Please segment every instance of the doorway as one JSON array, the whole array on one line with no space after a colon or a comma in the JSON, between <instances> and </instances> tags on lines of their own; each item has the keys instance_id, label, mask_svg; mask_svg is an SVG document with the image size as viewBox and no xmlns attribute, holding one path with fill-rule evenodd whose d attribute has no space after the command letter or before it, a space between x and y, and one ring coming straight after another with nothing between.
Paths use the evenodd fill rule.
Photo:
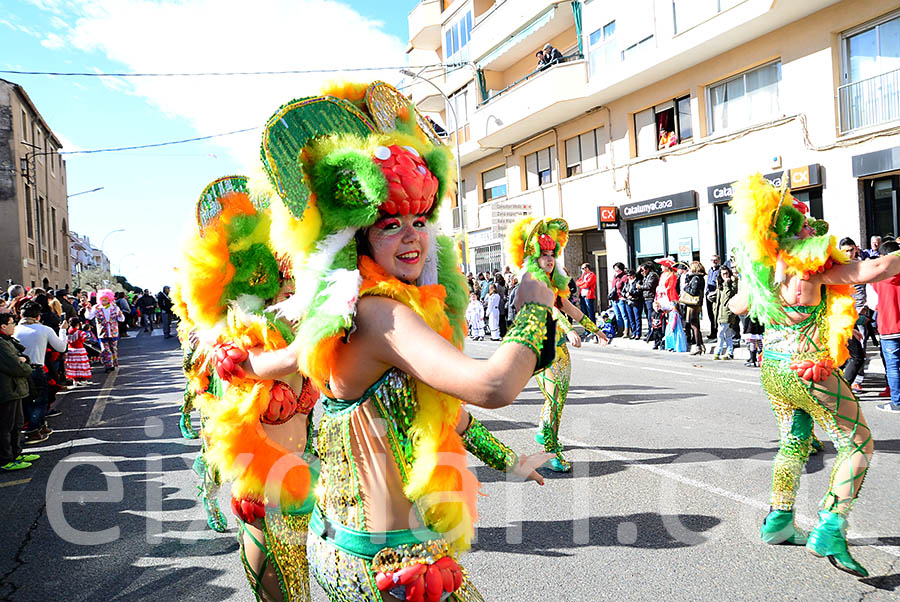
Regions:
<instances>
[{"instance_id":1,"label":"doorway","mask_svg":"<svg viewBox=\"0 0 900 602\"><path fill-rule=\"evenodd\" d=\"M900 220L898 214L898 191L900 191L900 176L895 175L864 181L866 213L866 229L869 237L890 235L896 237L900 229ZM862 241L864 246L867 241Z\"/></svg>"}]
</instances>

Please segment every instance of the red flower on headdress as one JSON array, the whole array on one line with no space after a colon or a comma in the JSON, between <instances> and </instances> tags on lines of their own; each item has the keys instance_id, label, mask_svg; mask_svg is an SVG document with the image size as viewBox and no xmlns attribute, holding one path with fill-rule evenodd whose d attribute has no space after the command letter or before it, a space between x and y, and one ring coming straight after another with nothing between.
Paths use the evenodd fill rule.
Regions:
<instances>
[{"instance_id":1,"label":"red flower on headdress","mask_svg":"<svg viewBox=\"0 0 900 602\"><path fill-rule=\"evenodd\" d=\"M554 251L556 247L556 241L550 236L546 234L541 234L538 238L538 243L541 251L549 250L550 251Z\"/></svg>"},{"instance_id":2,"label":"red flower on headdress","mask_svg":"<svg viewBox=\"0 0 900 602\"><path fill-rule=\"evenodd\" d=\"M807 205L801 201L793 197L793 207L801 213L801 214L805 215L809 213L809 209Z\"/></svg>"},{"instance_id":3,"label":"red flower on headdress","mask_svg":"<svg viewBox=\"0 0 900 602\"><path fill-rule=\"evenodd\" d=\"M381 204L380 209L383 213L390 215L418 215L425 214L432 208L438 188L438 182L419 153L410 147L391 146L389 147L378 147L375 152L374 161L378 164L387 180L389 189L388 199Z\"/></svg>"}]
</instances>

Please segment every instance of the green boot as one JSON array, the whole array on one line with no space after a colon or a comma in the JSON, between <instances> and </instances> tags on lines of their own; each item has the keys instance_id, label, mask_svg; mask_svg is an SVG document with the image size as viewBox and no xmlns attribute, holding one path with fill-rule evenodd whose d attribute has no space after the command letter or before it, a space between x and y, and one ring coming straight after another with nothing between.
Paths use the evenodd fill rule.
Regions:
<instances>
[{"instance_id":1,"label":"green boot","mask_svg":"<svg viewBox=\"0 0 900 602\"><path fill-rule=\"evenodd\" d=\"M832 565L839 569L859 577L868 577L868 571L852 557L848 549L846 534L848 526L847 520L843 517L827 510L820 510L818 513L820 521L810 534L806 546L811 551L818 556L828 558Z\"/></svg>"},{"instance_id":2,"label":"green boot","mask_svg":"<svg viewBox=\"0 0 900 602\"><path fill-rule=\"evenodd\" d=\"M809 455L814 455L824 450L824 446L822 442L813 434L811 444L811 454Z\"/></svg>"},{"instance_id":3,"label":"green boot","mask_svg":"<svg viewBox=\"0 0 900 602\"><path fill-rule=\"evenodd\" d=\"M547 465L552 471L566 473L571 471L572 469L571 463L565 459L561 451L556 451L556 456L549 461Z\"/></svg>"},{"instance_id":4,"label":"green boot","mask_svg":"<svg viewBox=\"0 0 900 602\"><path fill-rule=\"evenodd\" d=\"M207 525L213 530L220 533L226 532L228 528L227 524L227 520L225 516L222 512L217 500L204 495L201 489L200 497L207 515Z\"/></svg>"},{"instance_id":5,"label":"green boot","mask_svg":"<svg viewBox=\"0 0 900 602\"><path fill-rule=\"evenodd\" d=\"M761 538L765 543L773 545L783 544L802 545L806 544L807 540L807 536L794 525L792 511L777 510L770 510L760 529L760 534Z\"/></svg>"},{"instance_id":6,"label":"green boot","mask_svg":"<svg viewBox=\"0 0 900 602\"><path fill-rule=\"evenodd\" d=\"M545 445L545 440L543 432L543 422L540 428L539 426L539 429L535 435L534 438L537 443L541 445Z\"/></svg>"}]
</instances>

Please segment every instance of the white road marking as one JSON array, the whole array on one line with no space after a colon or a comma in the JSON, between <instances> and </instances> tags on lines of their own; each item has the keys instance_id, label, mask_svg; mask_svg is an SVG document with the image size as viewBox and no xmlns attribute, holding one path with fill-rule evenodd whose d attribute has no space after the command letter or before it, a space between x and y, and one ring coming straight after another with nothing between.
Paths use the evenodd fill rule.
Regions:
<instances>
[{"instance_id":1,"label":"white road marking","mask_svg":"<svg viewBox=\"0 0 900 602\"><path fill-rule=\"evenodd\" d=\"M113 370L107 374L99 395L95 402L90 414L85 425L87 427L95 427L102 423L102 416L109 399L116 377L118 370Z\"/></svg>"},{"instance_id":2,"label":"white road marking","mask_svg":"<svg viewBox=\"0 0 900 602\"><path fill-rule=\"evenodd\" d=\"M594 445L561 435L557 438L562 442L581 447L585 451L592 453L613 461L624 463L628 465L651 473L707 492L739 503L764 512L768 512L770 504L720 487L700 480L685 476L674 471L655 465L640 463L626 456L605 450L596 449ZM498 417L513 422L520 422L520 419L514 418L496 410L487 410L469 405L466 409L471 412L483 413L485 417ZM865 544L896 557L900 557L900 546L884 545L876 543ZM797 523L804 527L809 528L817 524L817 519L797 512L795 516ZM850 531L848 535L850 539L864 539L872 541L873 537Z\"/></svg>"}]
</instances>

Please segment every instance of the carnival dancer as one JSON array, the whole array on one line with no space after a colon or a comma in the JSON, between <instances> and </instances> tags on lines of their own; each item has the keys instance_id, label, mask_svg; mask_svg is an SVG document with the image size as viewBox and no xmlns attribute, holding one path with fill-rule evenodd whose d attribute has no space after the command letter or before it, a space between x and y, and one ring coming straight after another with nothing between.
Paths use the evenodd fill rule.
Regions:
<instances>
[{"instance_id":1,"label":"carnival dancer","mask_svg":"<svg viewBox=\"0 0 900 602\"><path fill-rule=\"evenodd\" d=\"M847 343L857 319L850 284L877 282L900 272L900 257L896 254L864 262L849 262L848 256L837 247L834 237L828 234L828 223L808 217L808 207L792 197L786 188L776 189L758 174L735 184L731 206L738 219L740 244L737 259L743 286L729 305L736 314L748 314L765 326L760 379L779 423L782 442L774 463L770 510L761 528L761 537L766 543L804 545L816 555L827 557L835 567L858 576L867 576L865 568L851 556L846 542L847 517L863 483L874 448L872 435L853 391L838 368L847 358ZM800 477L810 453L813 423L819 424L832 439L838 452L817 525L808 536L794 526L793 508Z\"/></svg>"},{"instance_id":2,"label":"carnival dancer","mask_svg":"<svg viewBox=\"0 0 900 602\"><path fill-rule=\"evenodd\" d=\"M549 467L556 472L569 472L572 466L563 455L558 436L562 412L566 401L571 373L571 361L566 342L577 348L581 346L581 338L572 326L566 316L571 317L588 332L597 336L595 342L608 342L607 336L583 313L568 300L570 278L557 262L568 240L568 225L565 220L558 218L537 219L525 216L512 225L507 236L507 247L510 263L551 287L555 294L553 312L557 322L557 332L551 334L556 340L556 351L553 363L534 377L545 399L541 414L541 423L535 438L553 458L549 462Z\"/></svg>"},{"instance_id":3,"label":"carnival dancer","mask_svg":"<svg viewBox=\"0 0 900 602\"><path fill-rule=\"evenodd\" d=\"M676 263L671 257L657 259L656 263L662 266L663 270L656 289L653 306L664 318L664 336L662 348L670 351L687 352L688 348L681 317L677 307L678 296L677 289L677 276L674 270Z\"/></svg>"},{"instance_id":4,"label":"carnival dancer","mask_svg":"<svg viewBox=\"0 0 900 602\"><path fill-rule=\"evenodd\" d=\"M395 88L377 81L371 85L343 84L320 96L288 102L271 118L264 131L263 163L283 203L272 203L272 246L303 288L272 310L295 326L289 348L265 348L246 342L215 367L232 387L253 378L274 379L301 372L322 392L325 417L319 426L318 448L322 463L308 542L310 569L332 600L481 600L456 559L473 537L478 480L466 469L466 447L490 464L540 482L531 457L517 455L494 439L475 418L462 409L460 399L488 409L512 403L542 358L549 363L553 347L547 341L552 293L529 278L518 288L522 308L503 344L487 362L470 359L460 351L465 335L466 286L452 241L435 233L436 209L453 183L452 155L427 122ZM248 360L237 362L243 348L249 351Z\"/></svg>"},{"instance_id":5,"label":"carnival dancer","mask_svg":"<svg viewBox=\"0 0 900 602\"><path fill-rule=\"evenodd\" d=\"M101 344L101 359L107 373L118 368L118 356L117 345L119 333L118 323L124 321L124 315L114 302L114 292L109 289L102 289L97 292L98 304L91 307L85 312L85 319L95 321L96 332Z\"/></svg>"},{"instance_id":6,"label":"carnival dancer","mask_svg":"<svg viewBox=\"0 0 900 602\"><path fill-rule=\"evenodd\" d=\"M68 339L68 348L65 361L66 378L71 379L75 386L90 384L92 375L90 364L85 346L85 342L89 340L88 334L81 327L81 321L79 317L74 317L69 320Z\"/></svg>"}]
</instances>

